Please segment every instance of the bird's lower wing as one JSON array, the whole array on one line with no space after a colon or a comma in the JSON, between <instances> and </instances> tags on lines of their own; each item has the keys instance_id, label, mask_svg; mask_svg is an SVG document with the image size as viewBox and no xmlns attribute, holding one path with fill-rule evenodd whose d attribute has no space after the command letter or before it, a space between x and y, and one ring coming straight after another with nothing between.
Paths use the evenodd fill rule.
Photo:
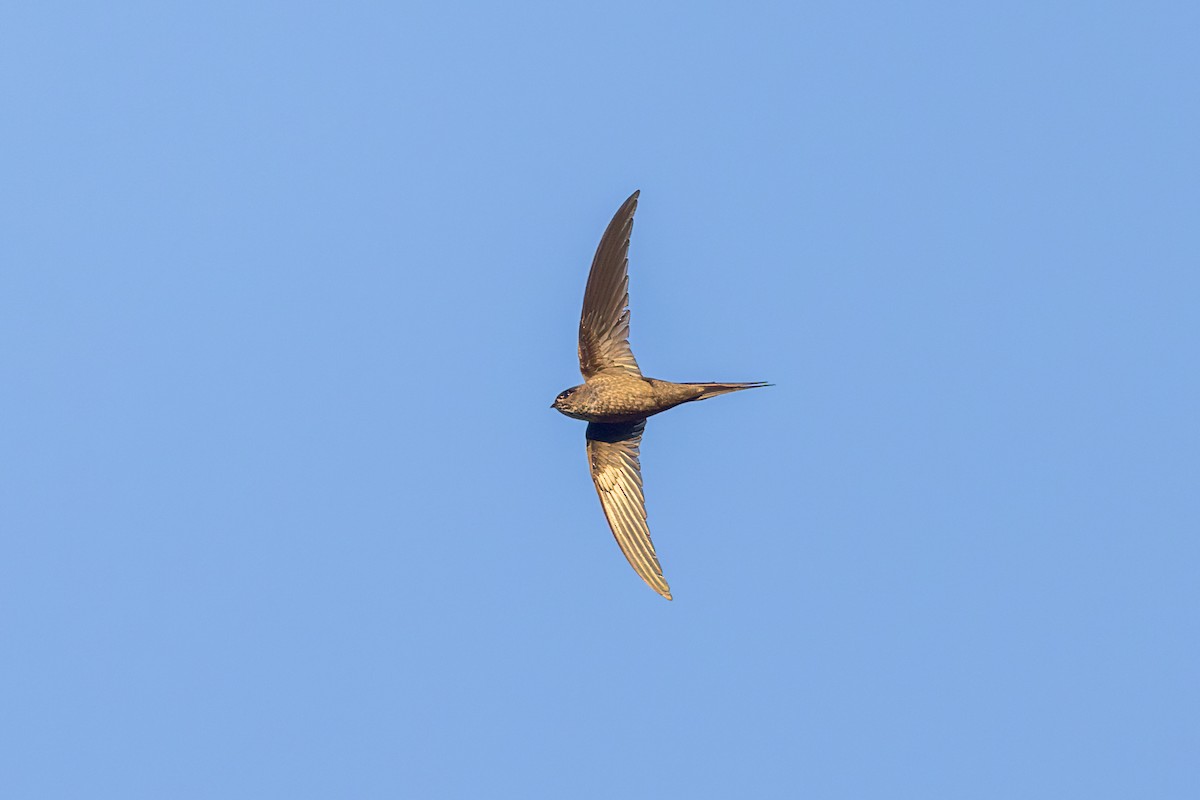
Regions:
<instances>
[{"instance_id":1,"label":"bird's lower wing","mask_svg":"<svg viewBox=\"0 0 1200 800\"><path fill-rule=\"evenodd\" d=\"M589 423L586 435L590 470L605 514L618 544L634 570L653 589L669 601L672 596L654 549L647 523L639 457L640 444L645 425L643 420L635 423Z\"/></svg>"}]
</instances>

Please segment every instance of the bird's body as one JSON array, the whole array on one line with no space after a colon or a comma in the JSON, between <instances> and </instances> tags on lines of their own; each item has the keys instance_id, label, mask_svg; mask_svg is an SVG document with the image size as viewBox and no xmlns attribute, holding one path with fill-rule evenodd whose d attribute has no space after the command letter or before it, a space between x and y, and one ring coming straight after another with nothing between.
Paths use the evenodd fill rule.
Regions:
<instances>
[{"instance_id":1,"label":"bird's body","mask_svg":"<svg viewBox=\"0 0 1200 800\"><path fill-rule=\"evenodd\" d=\"M633 218L639 194L635 192L617 212L602 237L589 274L580 324L578 352L584 383L561 392L551 406L567 416L589 422L586 438L592 476L610 527L625 556L643 580L668 600L672 597L654 549L647 526L639 456L641 440L647 418L681 404L736 391L769 385L763 382L739 383L676 383L644 377L628 344L629 327L627 257Z\"/></svg>"},{"instance_id":2,"label":"bird's body","mask_svg":"<svg viewBox=\"0 0 1200 800\"><path fill-rule=\"evenodd\" d=\"M601 423L633 422L660 413L683 403L702 399L733 391L765 385L760 383L733 384L677 383L650 378L623 371L600 372L584 383L567 391L567 396L555 407L567 416L577 419Z\"/></svg>"}]
</instances>

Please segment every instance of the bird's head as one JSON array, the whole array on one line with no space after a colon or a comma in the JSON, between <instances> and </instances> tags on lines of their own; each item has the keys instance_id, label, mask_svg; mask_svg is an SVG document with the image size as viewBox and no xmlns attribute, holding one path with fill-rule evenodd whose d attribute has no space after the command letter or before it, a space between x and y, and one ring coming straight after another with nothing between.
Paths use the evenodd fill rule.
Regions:
<instances>
[{"instance_id":1,"label":"bird's head","mask_svg":"<svg viewBox=\"0 0 1200 800\"><path fill-rule=\"evenodd\" d=\"M582 411L577 393L581 386L577 386L562 391L555 399L551 407L568 416L581 419L580 412Z\"/></svg>"}]
</instances>

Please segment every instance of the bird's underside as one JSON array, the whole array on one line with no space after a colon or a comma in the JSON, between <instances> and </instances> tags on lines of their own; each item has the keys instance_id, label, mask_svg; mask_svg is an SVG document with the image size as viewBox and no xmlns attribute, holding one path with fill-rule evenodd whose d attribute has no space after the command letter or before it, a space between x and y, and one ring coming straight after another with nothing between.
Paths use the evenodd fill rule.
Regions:
<instances>
[{"instance_id":1,"label":"bird's underside","mask_svg":"<svg viewBox=\"0 0 1200 800\"><path fill-rule=\"evenodd\" d=\"M631 229L639 192L634 192L617 212L602 237L589 274L580 322L578 352L585 383L561 393L552 406L565 415L588 421L586 440L590 471L606 517L619 546L634 570L652 588L668 600L673 598L655 551L647 524L639 455L646 418L683 403L768 384L764 383L672 383L643 376L628 344L629 326L627 258Z\"/></svg>"},{"instance_id":2,"label":"bird's underside","mask_svg":"<svg viewBox=\"0 0 1200 800\"><path fill-rule=\"evenodd\" d=\"M701 400L738 390L766 385L758 382L746 383L673 383L617 370L597 373L583 384L571 390L569 408L559 408L564 414L591 422L612 423L642 420L686 402Z\"/></svg>"}]
</instances>

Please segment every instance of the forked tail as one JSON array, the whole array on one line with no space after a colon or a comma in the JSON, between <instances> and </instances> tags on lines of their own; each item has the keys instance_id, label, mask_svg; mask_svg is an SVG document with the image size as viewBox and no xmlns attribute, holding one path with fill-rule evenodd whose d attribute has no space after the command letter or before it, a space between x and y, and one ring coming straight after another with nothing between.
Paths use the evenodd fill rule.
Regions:
<instances>
[{"instance_id":1,"label":"forked tail","mask_svg":"<svg viewBox=\"0 0 1200 800\"><path fill-rule=\"evenodd\" d=\"M758 388L773 385L767 382L741 382L737 383L687 383L683 385L698 387L701 391L700 395L694 398L694 400L701 400L732 392L754 388Z\"/></svg>"}]
</instances>

